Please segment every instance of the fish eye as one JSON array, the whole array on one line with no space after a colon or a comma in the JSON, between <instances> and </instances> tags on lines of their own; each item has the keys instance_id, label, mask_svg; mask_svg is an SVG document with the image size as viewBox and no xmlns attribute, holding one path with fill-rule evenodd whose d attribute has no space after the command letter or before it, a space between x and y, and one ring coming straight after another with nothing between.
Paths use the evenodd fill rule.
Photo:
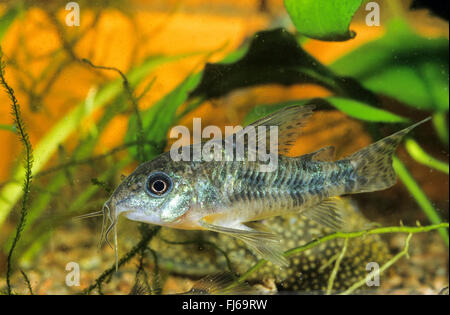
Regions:
<instances>
[{"instance_id":1,"label":"fish eye","mask_svg":"<svg viewBox=\"0 0 450 315\"><path fill-rule=\"evenodd\" d=\"M156 197L161 197L167 193L171 191L173 184L171 178L166 174L162 172L153 172L148 178L146 184L146 190L151 196Z\"/></svg>"}]
</instances>

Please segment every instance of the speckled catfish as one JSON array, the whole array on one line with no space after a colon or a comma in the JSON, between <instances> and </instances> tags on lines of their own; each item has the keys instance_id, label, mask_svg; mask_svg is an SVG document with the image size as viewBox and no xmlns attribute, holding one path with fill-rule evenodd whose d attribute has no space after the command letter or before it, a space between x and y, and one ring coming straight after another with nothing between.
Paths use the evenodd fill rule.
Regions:
<instances>
[{"instance_id":1,"label":"speckled catfish","mask_svg":"<svg viewBox=\"0 0 450 315\"><path fill-rule=\"evenodd\" d=\"M116 223L119 215L124 214L128 219L173 228L191 230L207 230L225 234L242 240L253 252L275 264L283 266L287 264L279 237L262 225L261 220L287 214L298 213L323 225L338 230L345 226L345 218L340 215L340 200L337 196L382 190L393 186L397 180L392 165L392 156L401 140L408 132L425 120L376 142L341 160L333 161L334 147L326 147L312 153L297 157L289 157L285 155L300 133L308 118L312 115L314 105L286 107L255 122L249 126L276 126L278 130L278 142L270 144L269 132L257 132L256 143L264 143L268 146L275 144L278 148L278 167L271 172L261 171L261 165L268 161L229 161L225 159L219 161L203 156L200 161L173 161L169 152L165 152L151 161L143 163L119 185L103 208L104 222L108 219L110 223L104 234L105 242L113 229L117 262L117 234ZM237 141L249 141L243 134L244 129L230 136Z\"/></svg>"}]
</instances>

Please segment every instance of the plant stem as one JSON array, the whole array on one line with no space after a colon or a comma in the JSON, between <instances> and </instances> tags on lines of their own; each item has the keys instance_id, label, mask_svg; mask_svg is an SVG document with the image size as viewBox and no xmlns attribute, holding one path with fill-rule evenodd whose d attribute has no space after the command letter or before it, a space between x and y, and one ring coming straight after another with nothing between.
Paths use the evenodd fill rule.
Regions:
<instances>
[{"instance_id":1,"label":"plant stem","mask_svg":"<svg viewBox=\"0 0 450 315\"><path fill-rule=\"evenodd\" d=\"M426 232L438 229L449 227L449 223L442 223L433 225L412 227L406 226L398 226L384 227L371 229L352 232L338 232L327 235L309 242L305 245L288 250L284 254L285 257L289 257L307 250L333 239L342 239L357 238L366 235L386 234L395 233L408 233L412 234ZM267 263L267 260L261 259L237 280L234 285L244 282L250 275Z\"/></svg>"},{"instance_id":2,"label":"plant stem","mask_svg":"<svg viewBox=\"0 0 450 315\"><path fill-rule=\"evenodd\" d=\"M434 158L425 152L415 140L408 138L405 142L405 146L410 156L420 163L425 165L431 168L433 168L444 173L449 174L449 165L446 163Z\"/></svg>"},{"instance_id":3,"label":"plant stem","mask_svg":"<svg viewBox=\"0 0 450 315\"><path fill-rule=\"evenodd\" d=\"M39 172L57 149L58 145L64 142L71 134L75 132L84 119L89 116L97 109L102 107L119 95L122 90L120 78L110 82L101 87L95 95L92 106L87 106L86 100L82 101L59 121L52 128L39 142L34 151L34 155L36 163L33 164L33 173ZM16 168L13 172L10 182L4 185L0 190L0 229L6 219L10 211L22 194L22 188L20 184L25 178L25 171L21 168ZM194 54L183 54L183 55L155 57L147 59L141 64L132 69L127 75L131 85L136 85L158 66L164 63L170 62Z\"/></svg>"},{"instance_id":4,"label":"plant stem","mask_svg":"<svg viewBox=\"0 0 450 315\"><path fill-rule=\"evenodd\" d=\"M146 248L148 244L151 240L158 232L160 228L158 225L147 231L145 235L141 239L134 247L119 260L118 265L119 267L125 264L132 258L140 251L144 248ZM101 288L104 281L116 271L116 266L114 263L110 268L106 270L96 279L94 283L87 288L81 293L86 294L90 294L93 289L98 288L101 294Z\"/></svg>"},{"instance_id":5,"label":"plant stem","mask_svg":"<svg viewBox=\"0 0 450 315\"><path fill-rule=\"evenodd\" d=\"M15 235L10 249L8 253L7 260L6 280L7 286L7 291L10 296L12 293L12 289L10 279L12 268L12 262L14 251L20 239L26 221L26 217L28 213L29 199L29 194L31 187L33 160L33 150L29 138L29 136L25 128L22 118L20 106L16 98L13 90L6 81L4 75L4 66L1 48L0 51L0 83L5 89L11 101L11 105L14 122L16 127L18 136L23 144L25 152L24 179L24 183L22 189L23 195L20 216L19 222L18 222Z\"/></svg>"},{"instance_id":6,"label":"plant stem","mask_svg":"<svg viewBox=\"0 0 450 315\"><path fill-rule=\"evenodd\" d=\"M431 223L438 224L442 222L442 221L438 213L434 208L431 202L409 172L405 165L401 161L398 157L394 156L393 159L393 166L400 179L406 187L423 211L427 216ZM449 245L449 236L447 230L443 229L440 229L439 232L448 248Z\"/></svg>"},{"instance_id":7,"label":"plant stem","mask_svg":"<svg viewBox=\"0 0 450 315\"><path fill-rule=\"evenodd\" d=\"M433 114L432 118L432 122L438 136L444 144L448 147L449 143L449 132L447 123L446 118L446 113L444 112L437 112Z\"/></svg>"},{"instance_id":8,"label":"plant stem","mask_svg":"<svg viewBox=\"0 0 450 315\"><path fill-rule=\"evenodd\" d=\"M348 243L348 238L346 238L342 249L339 255L336 260L334 267L330 275L329 281L328 282L326 294L329 295L331 294L334 282L338 272L340 264L342 260L345 255L347 249Z\"/></svg>"},{"instance_id":9,"label":"plant stem","mask_svg":"<svg viewBox=\"0 0 450 315\"><path fill-rule=\"evenodd\" d=\"M370 273L363 279L357 282L341 294L343 295L347 295L352 293L357 289L365 284L376 275L380 275L382 273L391 266L404 256L408 256L408 253L410 240L413 234L411 233L410 233L407 238L405 242L405 246L403 250L391 259L377 270L375 270Z\"/></svg>"}]
</instances>

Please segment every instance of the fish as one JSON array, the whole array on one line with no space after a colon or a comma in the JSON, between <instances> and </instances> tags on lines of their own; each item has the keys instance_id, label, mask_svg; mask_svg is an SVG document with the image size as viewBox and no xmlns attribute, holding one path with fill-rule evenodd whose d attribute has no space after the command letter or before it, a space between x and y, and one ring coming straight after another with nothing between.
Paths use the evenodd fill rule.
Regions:
<instances>
[{"instance_id":1,"label":"fish","mask_svg":"<svg viewBox=\"0 0 450 315\"><path fill-rule=\"evenodd\" d=\"M288 266L281 238L261 223L263 219L292 214L299 214L333 230L345 230L345 219L342 215L342 202L339 196L383 190L392 187L396 182L396 175L392 165L392 157L403 137L413 129L429 120L428 118L378 141L342 159L334 160L334 147L330 146L302 156L292 157L286 155L313 113L314 105L286 107L259 120L222 140L222 148L226 148L227 143L232 142L235 149L241 144L246 148L244 160L226 158L229 153L222 149L223 160L215 160L216 152L210 152L211 156L202 156L200 160L174 161L169 150L152 160L141 164L118 186L103 207L104 226L109 220L109 226L103 229L104 241L108 243L108 234L114 230L114 247L117 268L117 218L122 214L130 220L184 230L206 230L234 237L244 242L256 255L282 267ZM254 127L257 147L265 150L277 147L277 167L272 171L263 170L262 166L267 166L268 161L247 159L252 154L248 129ZM278 133L277 139L273 139L270 130L276 126ZM188 148L192 149L198 144L191 144Z\"/></svg>"},{"instance_id":2,"label":"fish","mask_svg":"<svg viewBox=\"0 0 450 315\"><path fill-rule=\"evenodd\" d=\"M191 279L196 279L220 272L229 268L238 275L243 275L258 263L259 258L246 247L240 240L223 235L206 231L190 231L163 227L148 245L158 253L158 267L171 273ZM335 258L340 254L344 244L344 239L332 239L305 251L288 257L289 267L281 268L269 262L249 275L247 279L249 286L267 288L267 293L276 294L292 293L297 294L323 294L327 291L328 281L334 267ZM392 258L387 242L379 235L364 235L366 236L348 240L348 246L335 278L332 293L344 292L355 283L365 278L370 271L366 269L368 264L377 263L380 267ZM333 230L298 214L270 218L264 221L265 225L278 234L289 249L300 247L320 237L330 234ZM362 213L355 200L347 197L342 199L343 207L342 211L347 221L349 231L361 230L374 225ZM380 287L362 287L360 292L372 293Z\"/></svg>"}]
</instances>

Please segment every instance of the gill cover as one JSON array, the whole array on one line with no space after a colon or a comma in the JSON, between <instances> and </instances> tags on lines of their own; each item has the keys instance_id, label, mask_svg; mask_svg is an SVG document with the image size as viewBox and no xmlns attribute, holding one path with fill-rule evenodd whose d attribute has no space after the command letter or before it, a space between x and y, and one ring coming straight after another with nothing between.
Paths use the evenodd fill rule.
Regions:
<instances>
[{"instance_id":1,"label":"gill cover","mask_svg":"<svg viewBox=\"0 0 450 315\"><path fill-rule=\"evenodd\" d=\"M173 194L164 204L161 208L162 209L160 215L161 220L165 223L173 223L182 216L190 209L191 205L191 200L190 195L191 195L189 191L186 190L182 193Z\"/></svg>"}]
</instances>

